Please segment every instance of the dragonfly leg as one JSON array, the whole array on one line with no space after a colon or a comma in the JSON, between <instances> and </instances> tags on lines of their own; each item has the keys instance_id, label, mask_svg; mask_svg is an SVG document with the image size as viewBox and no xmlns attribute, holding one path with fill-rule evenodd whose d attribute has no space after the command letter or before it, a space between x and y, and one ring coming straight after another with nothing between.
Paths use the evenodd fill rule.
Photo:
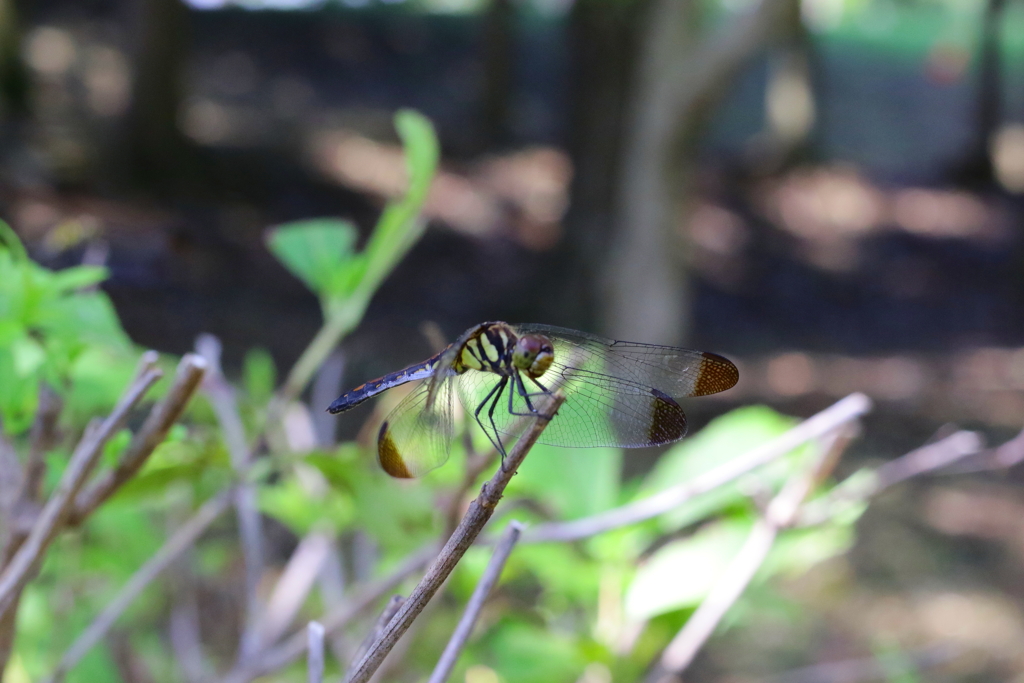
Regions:
<instances>
[{"instance_id":1,"label":"dragonfly leg","mask_svg":"<svg viewBox=\"0 0 1024 683\"><path fill-rule=\"evenodd\" d=\"M503 390L507 384L508 378L504 377L500 382L495 385L480 403L474 412L474 416L477 422L481 427L493 445L501 455L503 460L506 454L500 439L493 417L494 410ZM491 406L488 414L493 432L493 434L485 428L480 419L481 410L490 402Z\"/></svg>"},{"instance_id":2,"label":"dragonfly leg","mask_svg":"<svg viewBox=\"0 0 1024 683\"><path fill-rule=\"evenodd\" d=\"M517 416L541 416L540 411L535 408L531 400L531 397L543 395L551 395L549 391L533 378L530 379L544 390L540 392L528 392L522 379L521 374L517 372L515 376L516 389L519 394L525 401L528 412L524 413L516 412L513 408L511 391L509 397L509 412ZM543 415L546 418L551 416Z\"/></svg>"},{"instance_id":3,"label":"dragonfly leg","mask_svg":"<svg viewBox=\"0 0 1024 683\"><path fill-rule=\"evenodd\" d=\"M494 413L502 393L507 385L508 377L503 377L501 381L497 386L497 392L491 404L488 415L494 435L492 441L501 455L503 463L506 455L506 452L501 441L500 434L494 420ZM510 390L509 394L511 398L512 393Z\"/></svg>"}]
</instances>

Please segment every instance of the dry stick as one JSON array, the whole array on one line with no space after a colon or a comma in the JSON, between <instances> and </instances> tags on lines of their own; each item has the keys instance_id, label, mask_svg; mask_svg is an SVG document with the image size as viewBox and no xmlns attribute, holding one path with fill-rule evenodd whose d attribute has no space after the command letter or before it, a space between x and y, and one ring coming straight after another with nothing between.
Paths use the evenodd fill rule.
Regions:
<instances>
[{"instance_id":1,"label":"dry stick","mask_svg":"<svg viewBox=\"0 0 1024 683\"><path fill-rule=\"evenodd\" d=\"M62 402L59 396L44 386L40 393L38 411L31 431L29 456L26 463L24 477L18 499L18 507L24 506L40 499L42 481L46 471L44 456L53 439L57 421L62 408ZM148 359L148 354L157 355L151 351L143 354L143 359Z\"/></svg>"},{"instance_id":2,"label":"dry stick","mask_svg":"<svg viewBox=\"0 0 1024 683\"><path fill-rule=\"evenodd\" d=\"M324 638L325 630L322 624L315 621L310 621L307 628L308 641L307 646L308 656L307 661L308 683L322 683L325 666Z\"/></svg>"},{"instance_id":3,"label":"dry stick","mask_svg":"<svg viewBox=\"0 0 1024 683\"><path fill-rule=\"evenodd\" d=\"M351 662L356 662L361 661L371 646L379 637L387 625L405 602L405 597L396 593L388 601L364 639L356 649L351 658Z\"/></svg>"},{"instance_id":4,"label":"dry stick","mask_svg":"<svg viewBox=\"0 0 1024 683\"><path fill-rule=\"evenodd\" d=\"M80 524L119 488L136 474L156 447L164 441L169 430L180 416L199 385L207 366L205 359L193 354L186 354L179 363L174 381L167 394L155 406L113 469L99 476L78 495L68 520L69 525Z\"/></svg>"},{"instance_id":5,"label":"dry stick","mask_svg":"<svg viewBox=\"0 0 1024 683\"><path fill-rule=\"evenodd\" d=\"M87 431L73 453L57 487L40 513L28 536L0 575L0 617L4 614L33 575L51 541L67 521L76 496L101 455L106 442L120 430L130 411L160 377L160 371L149 369L131 385L110 414L97 429Z\"/></svg>"},{"instance_id":6,"label":"dry stick","mask_svg":"<svg viewBox=\"0 0 1024 683\"><path fill-rule=\"evenodd\" d=\"M78 663L85 654L103 638L120 615L134 600L150 582L175 561L177 557L191 547L202 534L231 504L234 497L235 485L226 489L202 505L195 515L182 525L144 565L140 567L114 598L85 630L79 636L62 657L48 683L56 683L62 681L67 672Z\"/></svg>"},{"instance_id":7,"label":"dry stick","mask_svg":"<svg viewBox=\"0 0 1024 683\"><path fill-rule=\"evenodd\" d=\"M665 649L660 660L660 670L668 674L667 679L671 680L689 665L698 651L712 634L724 615L740 596L763 563L780 530L792 523L800 506L828 466L834 465L837 455L836 449L843 449L849 441L849 427L845 433L836 433L809 465L808 469L801 475L790 478L769 505L763 516L757 520L745 543L700 605L681 630Z\"/></svg>"},{"instance_id":8,"label":"dry stick","mask_svg":"<svg viewBox=\"0 0 1024 683\"><path fill-rule=\"evenodd\" d=\"M977 433L966 431L959 431L937 442L924 446L880 466L867 477L851 477L836 487L827 495L804 506L797 521L798 526L809 526L819 524L834 517L839 510L872 497L892 486L913 477L944 468L980 451L982 447L982 440Z\"/></svg>"},{"instance_id":9,"label":"dry stick","mask_svg":"<svg viewBox=\"0 0 1024 683\"><path fill-rule=\"evenodd\" d=\"M313 531L302 538L286 564L267 601L263 616L253 639L257 650L267 645L275 643L285 632L305 602L326 559L332 548L332 537L322 531Z\"/></svg>"},{"instance_id":10,"label":"dry stick","mask_svg":"<svg viewBox=\"0 0 1024 683\"><path fill-rule=\"evenodd\" d=\"M523 529L523 525L514 519L509 524L495 548L490 561L473 593L459 622L427 683L444 683L448 678L457 661L462 649L470 636L485 602L498 580L506 562Z\"/></svg>"},{"instance_id":11,"label":"dry stick","mask_svg":"<svg viewBox=\"0 0 1024 683\"><path fill-rule=\"evenodd\" d=\"M423 567L436 554L436 545L432 543L408 556L398 568L388 576L367 585L357 585L353 587L353 599L328 612L321 620L328 634L334 633L348 624L385 594L392 591L408 577ZM284 642L264 652L252 662L237 666L224 679L224 683L246 683L257 677L276 670L299 658L305 650L307 645L305 633L301 631L294 634Z\"/></svg>"},{"instance_id":12,"label":"dry stick","mask_svg":"<svg viewBox=\"0 0 1024 683\"><path fill-rule=\"evenodd\" d=\"M257 592L264 568L263 533L262 522L256 500L256 487L244 479L251 457L233 389L224 377L220 364L222 347L220 341L213 334L201 334L196 341L196 350L210 365L202 384L202 389L209 399L216 415L228 450L233 471L240 480L234 502L238 523L245 573L245 620L237 656L245 659L259 647L259 626L263 610Z\"/></svg>"},{"instance_id":13,"label":"dry stick","mask_svg":"<svg viewBox=\"0 0 1024 683\"><path fill-rule=\"evenodd\" d=\"M805 442L821 437L868 412L871 408L871 400L863 394L853 393L772 440L699 476L636 502L602 513L570 522L540 524L527 530L523 537L523 543L564 542L577 540L642 521L666 513L693 498L730 482L758 467L785 455Z\"/></svg>"},{"instance_id":14,"label":"dry stick","mask_svg":"<svg viewBox=\"0 0 1024 683\"><path fill-rule=\"evenodd\" d=\"M383 661L386 656L440 587L489 520L507 485L526 456L551 419L538 416L529 432L519 439L492 479L484 484L478 497L470 505L463 519L423 578L364 658L356 667L347 683L366 683ZM547 416L553 416L565 400L564 396L558 391L547 405L539 408Z\"/></svg>"}]
</instances>

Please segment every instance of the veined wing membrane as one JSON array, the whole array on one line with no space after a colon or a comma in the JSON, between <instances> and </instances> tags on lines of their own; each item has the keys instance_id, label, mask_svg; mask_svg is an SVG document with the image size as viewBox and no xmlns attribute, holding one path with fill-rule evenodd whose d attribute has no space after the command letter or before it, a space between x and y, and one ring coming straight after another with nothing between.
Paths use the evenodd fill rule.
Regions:
<instances>
[{"instance_id":1,"label":"veined wing membrane","mask_svg":"<svg viewBox=\"0 0 1024 683\"><path fill-rule=\"evenodd\" d=\"M419 477L445 463L450 454L454 430L453 421L453 375L435 384L430 380L423 381L395 407L381 426L378 438L378 457L381 465L388 474L400 478L410 478ZM428 405L431 387L435 388L434 400Z\"/></svg>"},{"instance_id":2,"label":"veined wing membrane","mask_svg":"<svg viewBox=\"0 0 1024 683\"><path fill-rule=\"evenodd\" d=\"M738 370L731 361L715 354L694 350L665 346L617 341L565 328L534 324L514 325L517 334L542 334L552 339L555 351L555 366L568 367L616 377L639 385L657 389L674 398L709 395L730 389L738 380Z\"/></svg>"},{"instance_id":3,"label":"veined wing membrane","mask_svg":"<svg viewBox=\"0 0 1024 683\"><path fill-rule=\"evenodd\" d=\"M615 376L556 362L540 380L550 390L562 389L566 396L566 401L538 439L539 443L567 447L593 447L602 446L639 447L671 442L680 439L686 433L686 417L680 406L666 393ZM530 414L529 406L511 378L491 412L489 402L479 411L479 423L484 430L499 433L506 444L530 422L521 416ZM490 373L467 373L456 378L459 396L467 412L475 413L482 402L503 379ZM527 378L522 378L526 392L537 394L542 390ZM530 398L535 408L540 395L536 395Z\"/></svg>"}]
</instances>

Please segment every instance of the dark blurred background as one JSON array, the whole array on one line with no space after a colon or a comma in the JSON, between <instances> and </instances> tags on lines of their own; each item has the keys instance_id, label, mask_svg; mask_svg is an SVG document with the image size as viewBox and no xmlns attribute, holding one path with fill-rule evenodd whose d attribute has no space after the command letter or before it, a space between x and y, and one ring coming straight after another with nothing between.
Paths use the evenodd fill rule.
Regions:
<instances>
[{"instance_id":1,"label":"dark blurred background","mask_svg":"<svg viewBox=\"0 0 1024 683\"><path fill-rule=\"evenodd\" d=\"M444 164L427 205L428 232L375 298L361 328L345 342L346 384L353 385L422 358L433 348L422 324L436 323L447 339L483 319L557 324L633 340L681 344L725 353L742 367L737 389L693 407L696 426L729 406L760 401L803 416L852 391L865 391L879 403L859 452L887 458L916 446L947 420L983 430L996 442L1021 428L1024 405L1024 6L999 0L285 0L0 0L0 212L47 266L105 263L113 274L105 286L136 343L176 354L189 350L200 331L221 337L229 373L252 347L267 348L283 368L292 363L321 323L317 301L268 254L263 243L266 227L314 216L347 216L368 233L386 199L402 192L405 172L391 117L399 107L415 107L433 120L442 142ZM984 478L936 504L930 485L884 502L864 519L855 557L856 595L832 609L836 631L893 627L989 650L990 658L959 680L1007 680L1024 674L1024 624L1020 523L1024 499L1013 472ZM916 605L914 591L923 580L946 602ZM971 522L959 512L994 500L1003 505ZM724 681L746 663L727 659L713 660ZM984 637L984 627L995 619L1006 639Z\"/></svg>"}]
</instances>

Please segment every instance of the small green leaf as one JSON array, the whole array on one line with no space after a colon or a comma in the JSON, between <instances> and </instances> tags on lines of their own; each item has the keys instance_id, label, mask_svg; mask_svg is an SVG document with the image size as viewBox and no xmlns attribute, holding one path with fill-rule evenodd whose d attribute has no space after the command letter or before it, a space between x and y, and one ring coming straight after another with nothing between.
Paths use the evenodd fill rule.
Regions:
<instances>
[{"instance_id":1,"label":"small green leaf","mask_svg":"<svg viewBox=\"0 0 1024 683\"><path fill-rule=\"evenodd\" d=\"M13 230L6 222L0 220L0 248L4 248L11 253L15 261L26 261L28 257L24 246L21 241Z\"/></svg>"},{"instance_id":2,"label":"small green leaf","mask_svg":"<svg viewBox=\"0 0 1024 683\"><path fill-rule=\"evenodd\" d=\"M367 299L422 234L424 226L418 215L427 197L436 169L440 153L439 145L432 125L426 117L412 110L403 110L396 114L395 125L404 144L409 185L406 194L400 201L390 203L382 214L364 250L367 260L366 271L360 284Z\"/></svg>"},{"instance_id":3,"label":"small green leaf","mask_svg":"<svg viewBox=\"0 0 1024 683\"><path fill-rule=\"evenodd\" d=\"M271 230L267 239L268 248L292 274L299 278L314 292L320 296L335 294L340 285L342 269L348 267L354 255L354 248L357 238L357 232L351 222L339 219L323 218L290 223L279 226Z\"/></svg>"},{"instance_id":4,"label":"small green leaf","mask_svg":"<svg viewBox=\"0 0 1024 683\"><path fill-rule=\"evenodd\" d=\"M98 284L110 276L107 268L95 266L77 266L55 272L51 279L50 286L55 292L63 294Z\"/></svg>"},{"instance_id":5,"label":"small green leaf","mask_svg":"<svg viewBox=\"0 0 1024 683\"><path fill-rule=\"evenodd\" d=\"M752 521L730 521L713 524L685 539L670 543L659 549L638 571L626 593L625 610L630 619L643 620L671 611L695 606L705 597L741 546L751 527Z\"/></svg>"},{"instance_id":6,"label":"small green leaf","mask_svg":"<svg viewBox=\"0 0 1024 683\"><path fill-rule=\"evenodd\" d=\"M609 448L571 449L540 445L534 447L508 488L510 494L526 494L543 501L547 506L556 509L559 519L570 519L598 513L615 505L619 494L619 484L622 456L622 450Z\"/></svg>"}]
</instances>

